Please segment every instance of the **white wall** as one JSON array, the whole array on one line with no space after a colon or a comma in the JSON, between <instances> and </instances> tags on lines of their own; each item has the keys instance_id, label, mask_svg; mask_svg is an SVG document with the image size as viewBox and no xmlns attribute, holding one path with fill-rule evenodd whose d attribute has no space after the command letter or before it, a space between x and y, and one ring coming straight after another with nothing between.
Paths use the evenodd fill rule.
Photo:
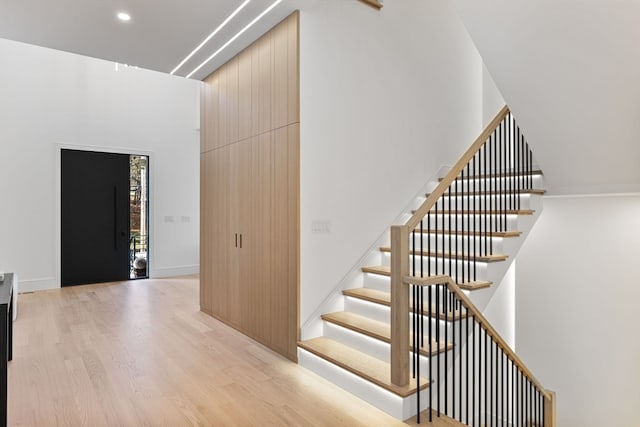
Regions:
<instances>
[{"instance_id":1,"label":"white wall","mask_svg":"<svg viewBox=\"0 0 640 427\"><path fill-rule=\"evenodd\" d=\"M20 290L41 289L59 286L59 178L59 144L90 147L112 151L151 153L151 248L150 273L154 276L194 272L198 271L199 187L198 82L172 77L151 71L121 68L117 72L113 63L0 39L0 55L3 59L0 75L0 192L3 207L0 223L0 269L19 273L21 280ZM173 216L176 222L164 223L165 216Z\"/></svg>"},{"instance_id":2,"label":"white wall","mask_svg":"<svg viewBox=\"0 0 640 427\"><path fill-rule=\"evenodd\" d=\"M640 34L637 18L640 14L640 2L627 0L612 2L593 0L455 0L461 16L488 69L523 130L545 175L550 193L563 194L615 192L640 192L640 169L636 165L640 155L640 102L640 58L637 47Z\"/></svg>"},{"instance_id":3,"label":"white wall","mask_svg":"<svg viewBox=\"0 0 640 427\"><path fill-rule=\"evenodd\" d=\"M640 263L640 195L618 196L544 198L544 211L519 253L516 274L516 338L518 353L545 386L557 392L558 425L564 427L594 427L601 426L634 427L640 425L640 393L637 382L640 377L638 326L638 304L640 300Z\"/></svg>"},{"instance_id":4,"label":"white wall","mask_svg":"<svg viewBox=\"0 0 640 427\"><path fill-rule=\"evenodd\" d=\"M476 50L450 3L445 0L407 0L385 2L383 10L377 11L356 1L331 0L313 3L301 11L300 43L301 101L301 323L305 322L310 314L408 203L416 193L443 164L453 164L480 132L482 119L482 63ZM312 220L331 221L330 234L312 234Z\"/></svg>"}]
</instances>

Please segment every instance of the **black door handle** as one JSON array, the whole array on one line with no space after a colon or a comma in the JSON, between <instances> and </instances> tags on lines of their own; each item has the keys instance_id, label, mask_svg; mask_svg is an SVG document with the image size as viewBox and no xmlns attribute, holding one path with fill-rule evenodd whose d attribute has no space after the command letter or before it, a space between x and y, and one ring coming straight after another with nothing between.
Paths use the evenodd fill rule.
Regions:
<instances>
[{"instance_id":1,"label":"black door handle","mask_svg":"<svg viewBox=\"0 0 640 427\"><path fill-rule=\"evenodd\" d=\"M118 248L117 224L117 187L113 185L113 227L114 245L114 249L117 250Z\"/></svg>"}]
</instances>

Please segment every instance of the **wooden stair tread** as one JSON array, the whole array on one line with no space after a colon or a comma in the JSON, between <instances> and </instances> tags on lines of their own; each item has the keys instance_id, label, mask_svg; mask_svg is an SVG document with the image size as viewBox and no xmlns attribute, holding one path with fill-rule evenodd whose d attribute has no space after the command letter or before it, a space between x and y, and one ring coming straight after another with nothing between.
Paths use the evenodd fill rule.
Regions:
<instances>
[{"instance_id":1,"label":"wooden stair tread","mask_svg":"<svg viewBox=\"0 0 640 427\"><path fill-rule=\"evenodd\" d=\"M469 281L464 283L458 283L458 285L461 289L468 290L474 290L489 287L493 284L489 281ZM390 277L390 266L367 266L360 269L365 273L375 274Z\"/></svg>"},{"instance_id":2,"label":"wooden stair tread","mask_svg":"<svg viewBox=\"0 0 640 427\"><path fill-rule=\"evenodd\" d=\"M411 378L410 383L406 386L400 387L391 383L390 372L390 364L366 354L326 337L319 337L309 340L298 342L299 347L379 386L393 393L402 397L406 397L412 395L417 390L415 379ZM420 385L420 390L425 389L429 384L428 380L421 376Z\"/></svg>"},{"instance_id":3,"label":"wooden stair tread","mask_svg":"<svg viewBox=\"0 0 640 427\"><path fill-rule=\"evenodd\" d=\"M386 306L390 306L390 294L391 293L370 288L366 288L355 288L343 290L343 295ZM445 313L441 313L440 316L442 320L452 321L467 317L458 310L450 310ZM435 305L430 312L425 313L425 315L431 315L435 316ZM413 310L413 306L410 300L410 306Z\"/></svg>"},{"instance_id":4,"label":"wooden stair tread","mask_svg":"<svg viewBox=\"0 0 640 427\"><path fill-rule=\"evenodd\" d=\"M410 426L416 426L439 427L467 427L467 425L460 422L443 414L438 415L436 410L427 409L421 412L420 424L417 424L416 415L404 422ZM429 411L432 411L432 420L433 421L429 422Z\"/></svg>"},{"instance_id":5,"label":"wooden stair tread","mask_svg":"<svg viewBox=\"0 0 640 427\"><path fill-rule=\"evenodd\" d=\"M444 214L447 215L499 215L507 214L508 215L532 215L534 212L534 210L527 209L513 210L504 210L500 211L496 210L458 210L438 209L437 214L440 215ZM431 209L428 213L429 214L435 215L436 213L435 209ZM412 210L412 215L417 211Z\"/></svg>"},{"instance_id":6,"label":"wooden stair tread","mask_svg":"<svg viewBox=\"0 0 640 427\"><path fill-rule=\"evenodd\" d=\"M462 260L475 260L478 262L490 263L495 262L505 261L507 259L507 255L500 254L486 255L476 255L474 258L473 254L465 253L453 253L438 251L440 252L430 251L432 252L424 251L415 250L417 251L411 250L409 251L411 255L426 256L426 257L451 258L456 258ZM392 249L389 247L380 247L380 251L390 253Z\"/></svg>"},{"instance_id":7,"label":"wooden stair tread","mask_svg":"<svg viewBox=\"0 0 640 427\"><path fill-rule=\"evenodd\" d=\"M471 192L471 193L462 191L464 192L458 192L450 193L446 192L440 197L446 197L450 195L452 197L467 196L504 195L510 195L515 193L515 191L487 191L486 194L482 191ZM521 189L518 194L525 194L544 195L547 191L543 189ZM426 197L428 197L432 194L427 192Z\"/></svg>"},{"instance_id":8,"label":"wooden stair tread","mask_svg":"<svg viewBox=\"0 0 640 427\"><path fill-rule=\"evenodd\" d=\"M384 342L390 343L391 339L390 325L386 323L378 321L351 312L341 311L340 312L328 313L321 316L323 320L340 326ZM431 356L441 352L454 348L450 342L446 344L442 343L438 349L435 339L432 343L432 349ZM426 344L420 348L420 355L429 356L429 345L425 336Z\"/></svg>"},{"instance_id":9,"label":"wooden stair tread","mask_svg":"<svg viewBox=\"0 0 640 427\"><path fill-rule=\"evenodd\" d=\"M486 231L488 232L474 231L467 231L455 230L451 231L446 229L441 229L435 230L422 230L422 234L443 234L447 235L449 234L461 236L479 236L484 237L485 235L488 237L495 237L502 238L519 237L523 232L517 231L507 231L501 232L493 231L495 232ZM417 233L421 230L416 229Z\"/></svg>"},{"instance_id":10,"label":"wooden stair tread","mask_svg":"<svg viewBox=\"0 0 640 427\"><path fill-rule=\"evenodd\" d=\"M528 176L520 170L519 174L514 171L505 172L507 171L496 174L497 173L491 173L487 175L479 175L465 176L464 180L477 179L491 178L512 177L516 176L521 177ZM529 173L534 176L544 176L543 172L540 170L533 170ZM442 181L444 178L441 177L437 180ZM459 178L461 181L462 179L460 176Z\"/></svg>"}]
</instances>

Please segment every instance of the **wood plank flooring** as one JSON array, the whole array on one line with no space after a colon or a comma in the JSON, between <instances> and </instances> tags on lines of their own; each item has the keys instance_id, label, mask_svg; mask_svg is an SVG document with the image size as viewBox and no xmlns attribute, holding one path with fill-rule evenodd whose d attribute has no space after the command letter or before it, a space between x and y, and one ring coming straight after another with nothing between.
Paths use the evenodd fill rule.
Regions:
<instances>
[{"instance_id":1,"label":"wood plank flooring","mask_svg":"<svg viewBox=\"0 0 640 427\"><path fill-rule=\"evenodd\" d=\"M144 280L66 288L19 295L18 317L14 325L14 355L9 365L8 424L14 426L189 426L401 426L405 425L321 378L249 339L198 310L198 277Z\"/></svg>"}]
</instances>

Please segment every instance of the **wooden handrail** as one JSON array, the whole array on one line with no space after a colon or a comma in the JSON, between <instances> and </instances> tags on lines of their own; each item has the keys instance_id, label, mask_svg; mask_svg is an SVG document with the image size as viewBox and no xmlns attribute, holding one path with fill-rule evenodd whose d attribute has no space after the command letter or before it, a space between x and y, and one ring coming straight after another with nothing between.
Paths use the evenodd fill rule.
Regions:
<instances>
[{"instance_id":1,"label":"wooden handrail","mask_svg":"<svg viewBox=\"0 0 640 427\"><path fill-rule=\"evenodd\" d=\"M528 379L532 383L533 383L545 399L551 399L551 393L545 389L523 362L494 328L473 303L464 293L451 277L443 275L421 278L408 276L403 279L404 284L409 285L414 285L427 287L439 284L446 284L450 291L453 292L480 325L495 342L501 347L504 352Z\"/></svg>"},{"instance_id":2,"label":"wooden handrail","mask_svg":"<svg viewBox=\"0 0 640 427\"><path fill-rule=\"evenodd\" d=\"M480 148L497 128L509 112L509 108L505 105L497 114L475 141L441 181L437 187L431 193L419 208L415 212L405 225L410 231L414 229L433 207L439 199L447 190L451 184L474 156Z\"/></svg>"},{"instance_id":3,"label":"wooden handrail","mask_svg":"<svg viewBox=\"0 0 640 427\"><path fill-rule=\"evenodd\" d=\"M383 5L380 1L376 0L358 0L376 9L380 10L383 6Z\"/></svg>"}]
</instances>

